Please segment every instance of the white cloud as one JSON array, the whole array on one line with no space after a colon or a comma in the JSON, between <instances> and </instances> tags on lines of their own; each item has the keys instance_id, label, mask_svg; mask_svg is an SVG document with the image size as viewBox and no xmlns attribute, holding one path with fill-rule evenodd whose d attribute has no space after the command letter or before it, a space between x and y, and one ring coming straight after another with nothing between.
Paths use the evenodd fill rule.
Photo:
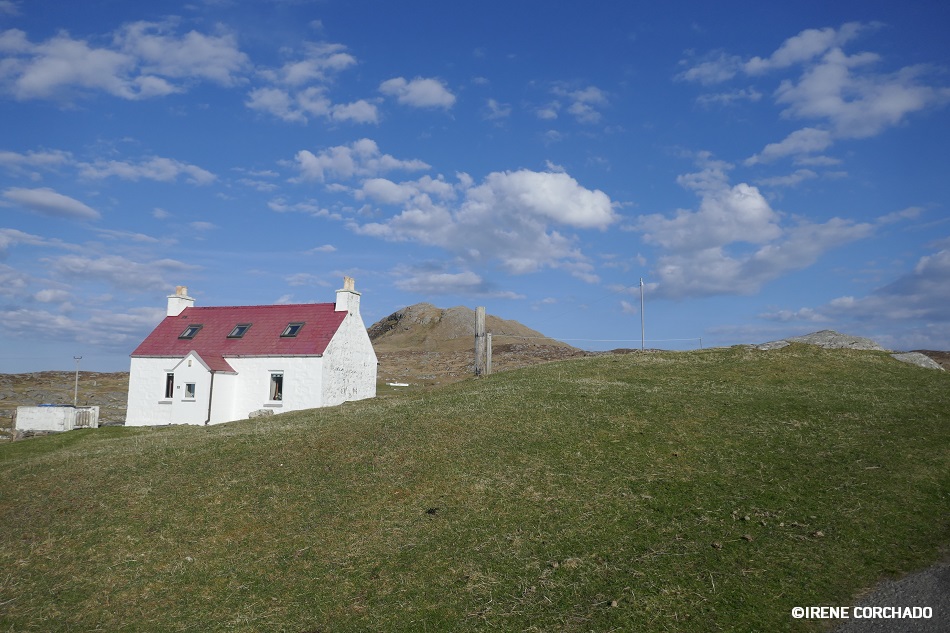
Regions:
<instances>
[{"instance_id":1,"label":"white cloud","mask_svg":"<svg viewBox=\"0 0 950 633\"><path fill-rule=\"evenodd\" d=\"M5 15L10 15L12 16L19 15L19 8L16 2L9 0L0 0L0 14Z\"/></svg>"},{"instance_id":2,"label":"white cloud","mask_svg":"<svg viewBox=\"0 0 950 633\"><path fill-rule=\"evenodd\" d=\"M79 163L80 175L86 178L102 179L113 176L126 180L137 181L141 179L152 180L163 182L171 182L184 175L188 183L199 185L206 185L216 180L215 175L197 166L181 162L173 159L158 157L152 157L136 164L122 161L97 161L93 163Z\"/></svg>"},{"instance_id":3,"label":"white cloud","mask_svg":"<svg viewBox=\"0 0 950 633\"><path fill-rule=\"evenodd\" d=\"M692 66L676 77L706 85L718 84L739 75L761 77L771 73L802 69L797 79L784 79L774 93L776 103L782 107L781 116L788 119L813 121L812 126L792 133L784 141L768 144L764 150L745 161L748 165L822 151L831 146L834 140L868 138L903 122L910 114L950 103L950 88L926 84L925 77L931 69L923 66L908 66L891 73L874 72L874 68L885 61L880 55L870 52L847 55L842 48L860 35L877 28L877 24L846 23L839 28L807 29L788 39L767 58L753 57L745 62L736 56L719 53L717 57ZM699 101L716 102L721 95L705 95Z\"/></svg>"},{"instance_id":4,"label":"white cloud","mask_svg":"<svg viewBox=\"0 0 950 633\"><path fill-rule=\"evenodd\" d=\"M5 256L11 247L23 244L30 246L55 247L69 249L74 247L57 239L50 239L24 232L16 229L8 228L0 228L0 257Z\"/></svg>"},{"instance_id":5,"label":"white cloud","mask_svg":"<svg viewBox=\"0 0 950 633\"><path fill-rule=\"evenodd\" d=\"M380 84L379 89L384 95L395 97L399 103L413 107L434 108L450 108L454 105L456 98L439 79L417 77L409 81L402 77L397 77L385 81Z\"/></svg>"},{"instance_id":6,"label":"white cloud","mask_svg":"<svg viewBox=\"0 0 950 633\"><path fill-rule=\"evenodd\" d=\"M704 155L700 157L702 170L680 177L679 182L701 196L698 211L679 210L673 215L653 214L641 216L636 228L644 234L644 240L659 245L664 250L656 260L655 272L659 282L656 293L660 296L675 298L728 294L750 294L757 291L765 284L789 272L809 267L826 252L843 244L869 236L875 225L834 218L820 225L802 221L790 226L784 225L782 215L773 210L756 188L744 183L731 187L725 175L730 166Z\"/></svg>"},{"instance_id":7,"label":"white cloud","mask_svg":"<svg viewBox=\"0 0 950 633\"><path fill-rule=\"evenodd\" d=\"M877 135L885 129L901 123L906 116L933 106L943 105L950 101L950 89L928 86L920 83L926 69L922 67L906 67L892 74L878 74L858 71L879 61L879 56L869 53L860 53L850 57L837 48L825 55L820 62L807 70L797 82L785 80L776 92L776 101L787 106L782 115L789 118L809 119L827 122L836 138L865 138Z\"/></svg>"},{"instance_id":8,"label":"white cloud","mask_svg":"<svg viewBox=\"0 0 950 633\"><path fill-rule=\"evenodd\" d=\"M98 257L90 257L79 255L68 255L48 260L52 272L60 277L85 281L97 280L106 282L125 291L163 290L174 284L165 281L167 277L173 274L177 275L194 270L194 267L176 260L163 259L146 262L140 262L116 255L110 255Z\"/></svg>"},{"instance_id":9,"label":"white cloud","mask_svg":"<svg viewBox=\"0 0 950 633\"><path fill-rule=\"evenodd\" d=\"M621 313L629 315L635 315L639 314L639 306L632 304L625 300L621 300L620 304L621 306Z\"/></svg>"},{"instance_id":10,"label":"white cloud","mask_svg":"<svg viewBox=\"0 0 950 633\"><path fill-rule=\"evenodd\" d=\"M693 66L678 75L677 79L699 83L703 85L713 85L732 79L739 71L742 66L742 62L740 57L719 52L716 56Z\"/></svg>"},{"instance_id":11,"label":"white cloud","mask_svg":"<svg viewBox=\"0 0 950 633\"><path fill-rule=\"evenodd\" d=\"M445 294L486 294L486 284L480 276L470 270L459 273L433 272L402 271L395 283L396 287L403 291L434 295Z\"/></svg>"},{"instance_id":12,"label":"white cloud","mask_svg":"<svg viewBox=\"0 0 950 633\"><path fill-rule=\"evenodd\" d=\"M270 114L288 122L305 123L314 118L322 118L332 122L378 123L379 117L376 105L369 100L361 99L348 103L333 103L329 95L329 88L336 74L357 64L357 59L347 52L344 45L330 43L306 43L303 58L287 62L280 68L262 70L257 74L271 84L250 90L245 105L250 109Z\"/></svg>"},{"instance_id":13,"label":"white cloud","mask_svg":"<svg viewBox=\"0 0 950 633\"><path fill-rule=\"evenodd\" d=\"M792 187L797 185L806 180L809 180L818 177L817 173L808 169L799 169L792 173L782 176L777 176L759 179L757 182L760 184L773 187Z\"/></svg>"},{"instance_id":14,"label":"white cloud","mask_svg":"<svg viewBox=\"0 0 950 633\"><path fill-rule=\"evenodd\" d=\"M41 303L63 303L71 300L72 296L69 292L61 289L44 289L34 293L34 299Z\"/></svg>"},{"instance_id":15,"label":"white cloud","mask_svg":"<svg viewBox=\"0 0 950 633\"><path fill-rule=\"evenodd\" d=\"M831 133L825 130L808 127L798 130L792 133L781 142L768 144L760 153L746 159L745 164L750 166L759 163L766 163L792 155L807 155L822 151L831 146L833 142Z\"/></svg>"},{"instance_id":16,"label":"white cloud","mask_svg":"<svg viewBox=\"0 0 950 633\"><path fill-rule=\"evenodd\" d=\"M351 226L358 233L395 241L411 241L439 247L457 255L466 261L497 261L508 271L515 274L530 273L545 267L559 267L582 279L596 279L583 255L574 247L574 239L556 230L555 225L579 229L605 229L617 220L610 198L601 191L586 189L565 173L522 171L514 172L493 172L478 186L466 174L459 174L456 191L446 189L443 180L421 180L396 186L376 184L378 198L403 205L403 211L385 221ZM420 191L420 183L428 183L428 190Z\"/></svg>"},{"instance_id":17,"label":"white cloud","mask_svg":"<svg viewBox=\"0 0 950 633\"><path fill-rule=\"evenodd\" d=\"M173 33L174 23L137 22L125 26L114 34L111 48L95 46L62 32L41 43L33 44L21 30L8 30L0 35L0 49L12 55L5 60L5 74L11 92L18 100L39 99L65 99L88 92L103 92L120 98L133 100L157 97L186 90L186 84L176 84L169 80L191 81L209 81L227 86L234 85L241 80L241 73L248 63L246 55L238 50L235 39L232 35L207 35L192 31L182 36Z\"/></svg>"},{"instance_id":18,"label":"white cloud","mask_svg":"<svg viewBox=\"0 0 950 633\"><path fill-rule=\"evenodd\" d=\"M327 284L318 276L311 273L297 273L286 276L285 280L288 285L297 287L302 286L326 286Z\"/></svg>"},{"instance_id":19,"label":"white cloud","mask_svg":"<svg viewBox=\"0 0 950 633\"><path fill-rule=\"evenodd\" d=\"M293 86L299 86L315 83L323 83L329 80L329 73L336 73L357 64L357 59L347 52L344 44L324 43L306 43L302 59L287 62L279 70L266 70L261 72L263 76L273 82Z\"/></svg>"},{"instance_id":20,"label":"white cloud","mask_svg":"<svg viewBox=\"0 0 950 633\"><path fill-rule=\"evenodd\" d=\"M838 329L870 335L882 345L895 349L947 349L950 345L950 314L945 307L950 304L950 250L944 249L920 258L912 270L898 277L892 282L876 289L864 297L841 296L817 308L802 308L795 311L783 310L759 315L766 319L787 322L833 322Z\"/></svg>"},{"instance_id":21,"label":"white cloud","mask_svg":"<svg viewBox=\"0 0 950 633\"><path fill-rule=\"evenodd\" d=\"M744 101L756 102L762 99L762 93L750 87L722 93L701 95L696 99L699 104L707 107L712 105L727 106Z\"/></svg>"},{"instance_id":22,"label":"white cloud","mask_svg":"<svg viewBox=\"0 0 950 633\"><path fill-rule=\"evenodd\" d=\"M560 98L568 101L567 112L574 116L578 122L588 124L598 123L602 118L602 114L597 108L608 105L609 101L607 93L596 86L589 86L585 88L573 90L562 85L556 85L551 92ZM547 112L544 116L538 115L542 118L557 118L556 109L560 108L560 102L556 102L548 108L555 108L553 112L554 116L550 116L551 112Z\"/></svg>"},{"instance_id":23,"label":"white cloud","mask_svg":"<svg viewBox=\"0 0 950 633\"><path fill-rule=\"evenodd\" d=\"M508 118L512 112L512 107L508 104L502 103L490 98L486 103L486 111L485 118L489 120L498 120Z\"/></svg>"},{"instance_id":24,"label":"white cloud","mask_svg":"<svg viewBox=\"0 0 950 633\"><path fill-rule=\"evenodd\" d=\"M353 102L345 104L336 104L331 106L329 115L332 120L337 121L347 121L357 123L379 123L379 115L376 105L365 100L358 100Z\"/></svg>"},{"instance_id":25,"label":"white cloud","mask_svg":"<svg viewBox=\"0 0 950 633\"><path fill-rule=\"evenodd\" d=\"M306 117L297 105L296 101L286 90L275 88L258 88L251 91L245 104L250 109L268 113L289 122L306 122Z\"/></svg>"},{"instance_id":26,"label":"white cloud","mask_svg":"<svg viewBox=\"0 0 950 633\"><path fill-rule=\"evenodd\" d=\"M24 308L15 308L0 311L0 327L13 335L34 336L37 331L42 331L45 338L57 340L70 340L91 345L101 346L107 349L126 351L143 339L147 333L159 323L165 314L165 310L158 308L140 308L122 312L114 310L96 310L85 318L75 318L45 310L36 310Z\"/></svg>"},{"instance_id":27,"label":"white cloud","mask_svg":"<svg viewBox=\"0 0 950 633\"><path fill-rule=\"evenodd\" d=\"M858 35L863 30L869 27L858 23L846 23L839 31L832 28L816 29L807 29L788 39L767 60L755 56L743 65L744 72L751 74L759 74L770 71L789 67L793 65L808 62L822 55L832 48L841 46Z\"/></svg>"},{"instance_id":28,"label":"white cloud","mask_svg":"<svg viewBox=\"0 0 950 633\"><path fill-rule=\"evenodd\" d=\"M391 171L415 171L428 169L429 165L417 159L403 160L397 159L390 155L381 153L375 141L363 138L347 146L336 146L315 154L307 150L300 150L295 157L300 176L296 181L313 180L323 182L330 178L345 180L357 177L370 177Z\"/></svg>"},{"instance_id":29,"label":"white cloud","mask_svg":"<svg viewBox=\"0 0 950 633\"><path fill-rule=\"evenodd\" d=\"M40 169L49 170L72 163L72 157L69 152L58 150L47 150L45 151L30 151L24 154L10 151L0 151L0 166L17 173L23 173L30 169Z\"/></svg>"},{"instance_id":30,"label":"white cloud","mask_svg":"<svg viewBox=\"0 0 950 633\"><path fill-rule=\"evenodd\" d=\"M316 217L329 217L335 219L339 219L338 215L321 206L315 201L302 202L290 204L283 198L277 198L267 203L268 208L275 212L280 213L294 212L307 214Z\"/></svg>"},{"instance_id":31,"label":"white cloud","mask_svg":"<svg viewBox=\"0 0 950 633\"><path fill-rule=\"evenodd\" d=\"M33 212L50 217L93 220L101 219L101 214L83 203L70 197L60 194L49 188L30 189L16 188L10 188L3 193L4 197L15 204Z\"/></svg>"},{"instance_id":32,"label":"white cloud","mask_svg":"<svg viewBox=\"0 0 950 633\"><path fill-rule=\"evenodd\" d=\"M115 35L115 40L122 50L137 60L139 70L143 76L156 75L177 79L204 79L227 87L239 82L243 70L249 63L248 57L238 49L236 39L232 34L206 35L193 30L180 37L173 33L174 23L158 23L139 21L125 26Z\"/></svg>"},{"instance_id":33,"label":"white cloud","mask_svg":"<svg viewBox=\"0 0 950 633\"><path fill-rule=\"evenodd\" d=\"M786 322L814 322L818 323L831 321L829 317L811 308L804 307L794 311L784 310L760 314L760 318L771 321Z\"/></svg>"}]
</instances>

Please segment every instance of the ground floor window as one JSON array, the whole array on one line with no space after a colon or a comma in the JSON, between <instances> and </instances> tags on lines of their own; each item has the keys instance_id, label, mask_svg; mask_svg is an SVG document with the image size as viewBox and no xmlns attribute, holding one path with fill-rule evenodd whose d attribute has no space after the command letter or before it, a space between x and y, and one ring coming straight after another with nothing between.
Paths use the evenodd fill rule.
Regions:
<instances>
[{"instance_id":1,"label":"ground floor window","mask_svg":"<svg viewBox=\"0 0 950 633\"><path fill-rule=\"evenodd\" d=\"M278 401L282 400L283 384L283 372L275 372L271 373L270 382L270 400L274 401Z\"/></svg>"},{"instance_id":2,"label":"ground floor window","mask_svg":"<svg viewBox=\"0 0 950 633\"><path fill-rule=\"evenodd\" d=\"M174 373L166 373L165 390L165 398L172 398L174 393Z\"/></svg>"},{"instance_id":3,"label":"ground floor window","mask_svg":"<svg viewBox=\"0 0 950 633\"><path fill-rule=\"evenodd\" d=\"M185 383L185 399L194 399L196 396L196 383Z\"/></svg>"}]
</instances>

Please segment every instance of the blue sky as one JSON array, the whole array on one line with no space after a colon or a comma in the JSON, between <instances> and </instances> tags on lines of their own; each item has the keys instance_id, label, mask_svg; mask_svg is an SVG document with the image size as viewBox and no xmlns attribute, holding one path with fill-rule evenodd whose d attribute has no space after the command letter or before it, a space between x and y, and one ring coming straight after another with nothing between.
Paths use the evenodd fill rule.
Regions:
<instances>
[{"instance_id":1,"label":"blue sky","mask_svg":"<svg viewBox=\"0 0 950 633\"><path fill-rule=\"evenodd\" d=\"M367 325L401 307L425 300L442 307L477 306L587 349L640 346L639 279L644 278L647 345L677 349L758 342L827 328L870 337L893 349L950 349L950 116L950 10L945 3L864 1L771 3L701 2L392 2L357 0L42 1L0 0L0 373L72 368L78 354L86 370L125 371L129 353L164 315L165 296L185 284L201 306L331 301L344 275L355 276Z\"/></svg>"}]
</instances>

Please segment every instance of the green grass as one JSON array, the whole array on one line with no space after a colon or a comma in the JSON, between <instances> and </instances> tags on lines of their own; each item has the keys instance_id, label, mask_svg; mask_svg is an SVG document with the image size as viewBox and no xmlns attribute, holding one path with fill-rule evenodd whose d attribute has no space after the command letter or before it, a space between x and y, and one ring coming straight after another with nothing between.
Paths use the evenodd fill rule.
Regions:
<instances>
[{"instance_id":1,"label":"green grass","mask_svg":"<svg viewBox=\"0 0 950 633\"><path fill-rule=\"evenodd\" d=\"M794 346L768 353L739 348L673 354L606 356L550 364L429 390L401 391L371 401L208 428L113 429L79 431L0 446L0 631L329 631L364 630L681 631L822 630L823 622L792 619L792 606L848 606L856 593L882 578L924 567L945 555L950 539L950 376L897 362L885 354Z\"/></svg>"}]
</instances>

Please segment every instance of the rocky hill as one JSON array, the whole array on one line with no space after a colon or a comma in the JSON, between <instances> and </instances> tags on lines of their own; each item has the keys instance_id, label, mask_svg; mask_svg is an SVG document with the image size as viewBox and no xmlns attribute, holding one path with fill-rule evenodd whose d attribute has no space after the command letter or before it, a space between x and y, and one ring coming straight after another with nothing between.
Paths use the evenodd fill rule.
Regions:
<instances>
[{"instance_id":1,"label":"rocky hill","mask_svg":"<svg viewBox=\"0 0 950 633\"><path fill-rule=\"evenodd\" d=\"M414 384L434 384L454 381L472 375L474 358L475 310L462 306L444 309L428 303L419 303L399 310L373 324L368 330L380 361L379 376L381 382L402 382ZM518 322L487 314L486 319L486 331L492 334L492 365L495 372L586 354L584 351L550 338Z\"/></svg>"},{"instance_id":2,"label":"rocky hill","mask_svg":"<svg viewBox=\"0 0 950 633\"><path fill-rule=\"evenodd\" d=\"M467 350L472 347L475 333L475 311L468 307L460 306L447 309L439 308L429 303L419 303L399 310L372 325L368 330L376 351L398 351L405 350L444 351ZM524 345L575 349L565 343L550 338L513 320L506 320L490 314L486 316L486 331L492 333L494 343L520 343Z\"/></svg>"}]
</instances>

